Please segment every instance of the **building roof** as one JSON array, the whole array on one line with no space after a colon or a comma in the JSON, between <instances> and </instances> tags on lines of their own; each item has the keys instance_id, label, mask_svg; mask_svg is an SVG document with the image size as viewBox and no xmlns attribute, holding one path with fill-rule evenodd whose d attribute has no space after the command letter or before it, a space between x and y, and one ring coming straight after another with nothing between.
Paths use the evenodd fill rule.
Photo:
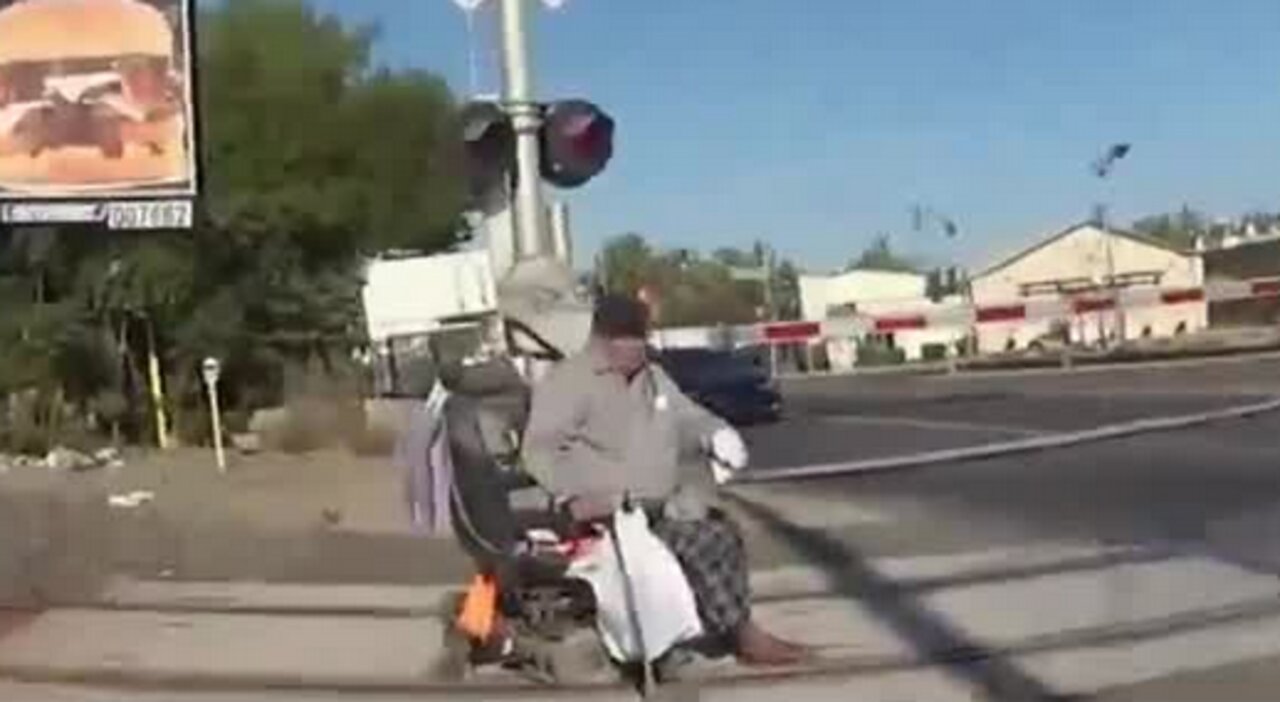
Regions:
<instances>
[{"instance_id":1,"label":"building roof","mask_svg":"<svg viewBox=\"0 0 1280 702\"><path fill-rule=\"evenodd\" d=\"M878 276L883 277L887 276L911 278L925 278L925 274L907 271L861 268L853 268L831 273L807 273L799 276L805 278L836 279L845 277L862 276Z\"/></svg>"},{"instance_id":2,"label":"building roof","mask_svg":"<svg viewBox=\"0 0 1280 702\"><path fill-rule=\"evenodd\" d=\"M1032 254L1057 242L1086 227L1102 230L1099 226L1091 222L1078 222L1045 238L981 271L973 277L974 281L998 272L1014 264ZM1106 227L1105 233L1154 248L1184 256L1192 256L1193 252L1169 244L1158 239L1128 230Z\"/></svg>"}]
</instances>

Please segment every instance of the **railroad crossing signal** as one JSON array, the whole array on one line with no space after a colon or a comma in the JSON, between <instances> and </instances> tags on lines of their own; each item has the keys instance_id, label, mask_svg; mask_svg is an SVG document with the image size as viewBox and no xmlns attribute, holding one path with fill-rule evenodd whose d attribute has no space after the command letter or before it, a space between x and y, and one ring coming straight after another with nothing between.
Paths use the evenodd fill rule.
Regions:
<instances>
[{"instance_id":1,"label":"railroad crossing signal","mask_svg":"<svg viewBox=\"0 0 1280 702\"><path fill-rule=\"evenodd\" d=\"M1100 178L1106 178L1110 173L1116 163L1126 157L1131 149L1130 143L1118 143L1110 146L1104 154L1090 166L1096 176Z\"/></svg>"},{"instance_id":2,"label":"railroad crossing signal","mask_svg":"<svg viewBox=\"0 0 1280 702\"><path fill-rule=\"evenodd\" d=\"M554 186L566 189L580 187L603 171L613 154L615 121L596 104L583 100L565 100L550 103L542 107L542 124L539 132L541 159L539 170L543 179ZM491 100L477 100L466 103L461 112L462 130L470 194L474 203L483 204L507 193L515 173L516 134L510 116L499 103Z\"/></svg>"},{"instance_id":3,"label":"railroad crossing signal","mask_svg":"<svg viewBox=\"0 0 1280 702\"><path fill-rule=\"evenodd\" d=\"M481 205L500 195L505 195L514 166L516 137L510 118L496 103L489 101L473 101L466 104L461 111L462 132L465 154L469 194L472 202Z\"/></svg>"},{"instance_id":4,"label":"railroad crossing signal","mask_svg":"<svg viewBox=\"0 0 1280 702\"><path fill-rule=\"evenodd\" d=\"M614 120L595 105L584 100L567 100L550 104L546 109L541 133L542 157L540 168L543 178L557 187L566 188L579 187L603 171L613 154Z\"/></svg>"}]
</instances>

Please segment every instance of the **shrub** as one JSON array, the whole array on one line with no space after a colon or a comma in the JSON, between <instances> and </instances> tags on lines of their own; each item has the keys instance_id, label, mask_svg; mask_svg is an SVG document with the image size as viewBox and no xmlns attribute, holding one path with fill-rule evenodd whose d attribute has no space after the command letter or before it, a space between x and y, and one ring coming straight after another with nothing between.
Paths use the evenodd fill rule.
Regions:
<instances>
[{"instance_id":1,"label":"shrub","mask_svg":"<svg viewBox=\"0 0 1280 702\"><path fill-rule=\"evenodd\" d=\"M948 356L948 345L944 343L930 343L922 346L922 359L926 361L932 361L945 360Z\"/></svg>"},{"instance_id":2,"label":"shrub","mask_svg":"<svg viewBox=\"0 0 1280 702\"><path fill-rule=\"evenodd\" d=\"M857 355L857 365L872 366L898 365L905 362L905 353L902 349L894 348L879 344L859 345Z\"/></svg>"}]
</instances>

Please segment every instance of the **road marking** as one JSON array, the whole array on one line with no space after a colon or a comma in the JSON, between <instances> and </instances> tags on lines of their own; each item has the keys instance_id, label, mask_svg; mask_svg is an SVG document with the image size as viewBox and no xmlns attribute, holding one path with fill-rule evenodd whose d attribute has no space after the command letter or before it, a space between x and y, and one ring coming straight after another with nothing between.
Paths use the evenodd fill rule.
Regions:
<instances>
[{"instance_id":1,"label":"road marking","mask_svg":"<svg viewBox=\"0 0 1280 702\"><path fill-rule=\"evenodd\" d=\"M1154 417L1107 425L1086 430L1056 433L962 447L880 458L782 468L758 469L737 474L730 483L758 483L793 480L803 478L828 477L1001 457L1022 453L1075 446L1148 433L1188 428L1225 420L1245 418L1280 411L1280 397L1266 401L1206 412L1168 417Z\"/></svg>"},{"instance_id":2,"label":"road marking","mask_svg":"<svg viewBox=\"0 0 1280 702\"><path fill-rule=\"evenodd\" d=\"M812 415L820 420L846 424L854 424L892 426L901 426L917 428L956 431L969 431L1014 434L1027 436L1042 435L1052 432L1024 427L1019 427L1004 425L991 425L967 422L940 420L934 420L897 416L872 415L832 414L816 414Z\"/></svg>"},{"instance_id":3,"label":"road marking","mask_svg":"<svg viewBox=\"0 0 1280 702\"><path fill-rule=\"evenodd\" d=\"M1098 363L1078 363L1068 368L1060 366L973 369L950 372L947 362L930 362L897 366L871 367L846 371L823 371L808 373L780 373L778 378L789 383L810 383L838 378L877 377L911 377L933 382L961 381L971 379L1048 375L1071 375L1132 370L1137 371L1220 365L1245 364L1280 360L1280 351L1268 349L1255 352L1233 352L1220 355L1207 355L1146 361L1117 361Z\"/></svg>"},{"instance_id":4,"label":"road marking","mask_svg":"<svg viewBox=\"0 0 1280 702\"><path fill-rule=\"evenodd\" d=\"M781 491L775 491L766 498L771 508L776 510L788 521L802 528L834 529L887 523L893 521L892 508L873 508L861 500L850 500L846 495L811 495L791 494Z\"/></svg>"}]
</instances>

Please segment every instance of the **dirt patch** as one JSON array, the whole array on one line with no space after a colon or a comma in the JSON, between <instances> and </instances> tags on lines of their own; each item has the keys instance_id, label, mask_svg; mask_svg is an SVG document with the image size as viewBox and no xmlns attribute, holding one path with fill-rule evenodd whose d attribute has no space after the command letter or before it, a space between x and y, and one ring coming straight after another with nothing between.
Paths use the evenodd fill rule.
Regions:
<instances>
[{"instance_id":1,"label":"dirt patch","mask_svg":"<svg viewBox=\"0 0 1280 702\"><path fill-rule=\"evenodd\" d=\"M186 450L126 453L123 467L80 473L18 468L0 476L0 498L29 505L66 504L56 515L45 508L26 510L33 514L32 549L47 563L95 561L95 570L147 578L292 582L388 582L409 584L458 581L470 573L471 563L449 537L426 537L412 531L403 497L400 471L387 458L361 458L344 451L325 451L302 455L270 454L235 456L226 474L219 474L210 451ZM131 506L107 507L109 497L145 493L153 497ZM87 525L81 528L56 530L56 541L44 535L55 523ZM43 566L41 581L73 578ZM10 570L23 575L33 570L27 560L18 559ZM96 515L94 524L70 518L80 513ZM83 591L60 580L58 591ZM37 586L21 585L23 593Z\"/></svg>"}]
</instances>

